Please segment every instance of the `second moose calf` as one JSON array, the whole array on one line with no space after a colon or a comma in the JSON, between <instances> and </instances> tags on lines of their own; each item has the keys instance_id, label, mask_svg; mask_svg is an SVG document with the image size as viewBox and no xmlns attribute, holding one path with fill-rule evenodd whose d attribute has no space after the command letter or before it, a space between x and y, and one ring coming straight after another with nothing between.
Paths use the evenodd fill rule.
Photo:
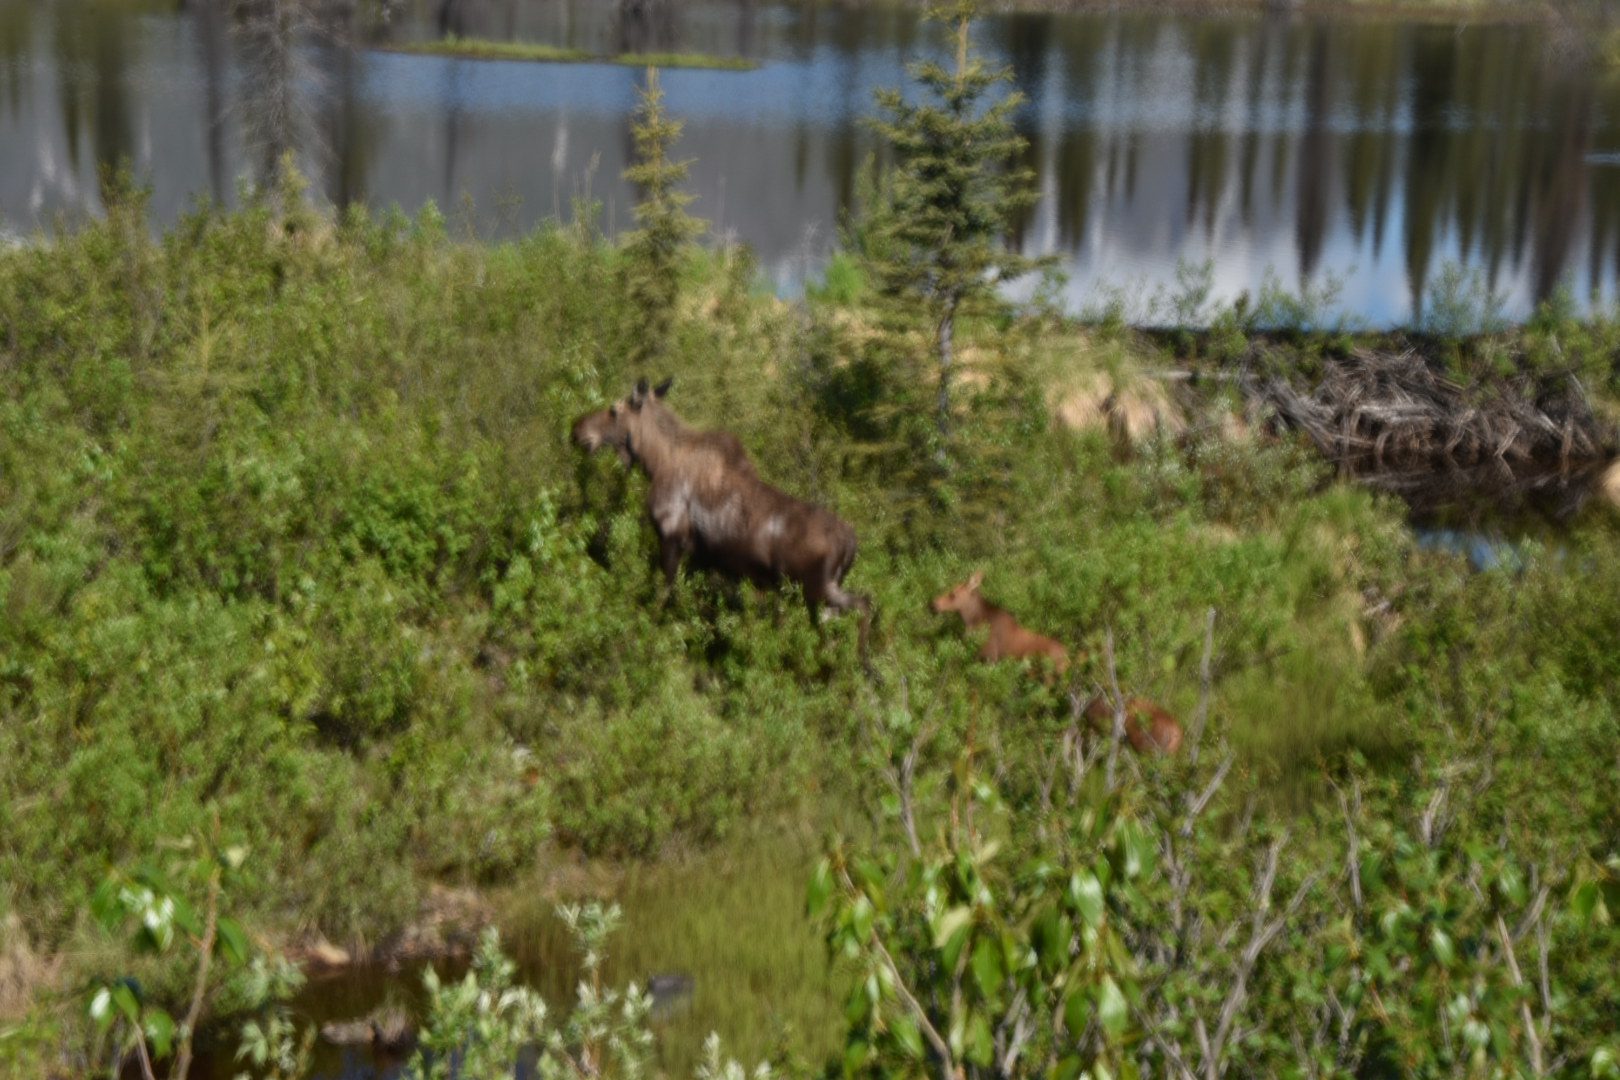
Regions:
<instances>
[{"instance_id":1,"label":"second moose calf","mask_svg":"<svg viewBox=\"0 0 1620 1080\"><path fill-rule=\"evenodd\" d=\"M1132 697L1125 700L1124 735L1137 754L1157 753L1174 754L1179 748L1183 738L1182 727L1164 707L1142 698ZM1114 720L1114 708L1105 696L1098 694L1086 707L1083 714L1096 731L1111 733Z\"/></svg>"}]
</instances>

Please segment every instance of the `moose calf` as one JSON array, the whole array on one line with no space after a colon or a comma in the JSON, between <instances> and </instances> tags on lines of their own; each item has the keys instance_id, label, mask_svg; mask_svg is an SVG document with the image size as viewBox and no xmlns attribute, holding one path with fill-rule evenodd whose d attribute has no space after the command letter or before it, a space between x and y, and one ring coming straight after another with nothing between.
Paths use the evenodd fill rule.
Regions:
<instances>
[{"instance_id":1,"label":"moose calf","mask_svg":"<svg viewBox=\"0 0 1620 1080\"><path fill-rule=\"evenodd\" d=\"M1153 702L1139 697L1130 697L1125 702L1124 733L1133 750L1140 754L1156 753L1175 754L1180 747L1183 737L1182 727L1167 710ZM1104 696L1099 693L1086 707L1083 714L1096 731L1109 733L1113 732L1114 708Z\"/></svg>"},{"instance_id":2,"label":"moose calf","mask_svg":"<svg viewBox=\"0 0 1620 1080\"><path fill-rule=\"evenodd\" d=\"M984 571L976 571L969 579L935 598L930 606L935 613L957 612L968 629L989 625L989 636L980 651L980 659L988 662L1009 659L1046 657L1051 663L1055 673L1061 675L1069 665L1069 652L1057 641L1021 626L1011 614L987 600L980 590ZM1126 700L1124 734L1133 749L1142 754L1157 752L1174 754L1184 738L1181 727L1168 711L1146 699L1133 697ZM1112 732L1113 707L1099 694L1085 708L1083 715L1099 731Z\"/></svg>"},{"instance_id":3,"label":"moose calf","mask_svg":"<svg viewBox=\"0 0 1620 1080\"><path fill-rule=\"evenodd\" d=\"M989 625L989 636L980 651L980 659L989 662L1010 659L1047 657L1051 662L1055 673L1061 675L1069 665L1069 653L1058 641L1022 627L1010 613L988 601L979 590L984 576L981 570L973 573L967 580L935 598L929 606L937 614L957 612L969 630L985 625Z\"/></svg>"}]
</instances>

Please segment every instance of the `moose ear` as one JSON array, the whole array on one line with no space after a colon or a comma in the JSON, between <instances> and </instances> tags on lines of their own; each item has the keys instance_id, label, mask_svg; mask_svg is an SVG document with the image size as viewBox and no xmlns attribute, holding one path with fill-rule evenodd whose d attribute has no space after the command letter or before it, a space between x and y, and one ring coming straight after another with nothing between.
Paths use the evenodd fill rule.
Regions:
<instances>
[{"instance_id":1,"label":"moose ear","mask_svg":"<svg viewBox=\"0 0 1620 1080\"><path fill-rule=\"evenodd\" d=\"M984 571L981 569L974 571L967 583L969 588L976 591L982 584L984 576Z\"/></svg>"},{"instance_id":2,"label":"moose ear","mask_svg":"<svg viewBox=\"0 0 1620 1080\"><path fill-rule=\"evenodd\" d=\"M672 386L674 380L673 376L669 376L653 389L654 396L659 399L663 399Z\"/></svg>"},{"instance_id":3,"label":"moose ear","mask_svg":"<svg viewBox=\"0 0 1620 1080\"><path fill-rule=\"evenodd\" d=\"M649 391L648 382L645 378L641 378L637 383L628 400L632 409L639 410L644 402Z\"/></svg>"}]
</instances>

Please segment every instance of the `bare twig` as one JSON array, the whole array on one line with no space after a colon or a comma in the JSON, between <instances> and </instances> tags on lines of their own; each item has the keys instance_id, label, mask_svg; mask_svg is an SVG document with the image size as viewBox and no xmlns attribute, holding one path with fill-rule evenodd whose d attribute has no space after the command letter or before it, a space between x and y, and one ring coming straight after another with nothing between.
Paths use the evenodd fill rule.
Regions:
<instances>
[{"instance_id":1,"label":"bare twig","mask_svg":"<svg viewBox=\"0 0 1620 1080\"><path fill-rule=\"evenodd\" d=\"M949 1045L932 1022L924 1008L906 985L900 969L874 927L870 937L870 942L889 972L897 992L912 1014L939 1061L941 1080L955 1080L958 1073ZM845 888L852 892L857 891L846 870L841 868L840 873Z\"/></svg>"},{"instance_id":2,"label":"bare twig","mask_svg":"<svg viewBox=\"0 0 1620 1080\"><path fill-rule=\"evenodd\" d=\"M1448 776L1443 778L1440 784L1432 795L1420 821L1420 837L1426 847L1434 847L1439 841L1443 828L1439 827L1440 817L1449 793L1452 779Z\"/></svg>"},{"instance_id":3,"label":"bare twig","mask_svg":"<svg viewBox=\"0 0 1620 1080\"><path fill-rule=\"evenodd\" d=\"M147 1047L144 1033L138 1024L135 1027L135 1036L137 1056L143 1080L155 1080L153 1065Z\"/></svg>"},{"instance_id":4,"label":"bare twig","mask_svg":"<svg viewBox=\"0 0 1620 1080\"><path fill-rule=\"evenodd\" d=\"M1536 931L1538 950L1539 984L1544 1016L1550 1018L1552 1011L1552 1005L1550 989L1548 934L1546 920L1542 918L1537 920Z\"/></svg>"},{"instance_id":5,"label":"bare twig","mask_svg":"<svg viewBox=\"0 0 1620 1080\"><path fill-rule=\"evenodd\" d=\"M199 946L199 963L190 1004L180 1031L179 1043L173 1075L177 1078L188 1078L193 1048L193 1041L204 1004L217 929L222 870L216 859L210 873L206 903L204 931Z\"/></svg>"},{"instance_id":6,"label":"bare twig","mask_svg":"<svg viewBox=\"0 0 1620 1080\"><path fill-rule=\"evenodd\" d=\"M1533 1076L1546 1076L1543 1060L1543 1052L1539 1035L1528 999L1521 1001L1521 1015L1529 1045L1530 1062ZM1512 937L1502 916L1498 912L1495 922L1496 930L1515 987L1524 987L1524 980L1514 951Z\"/></svg>"},{"instance_id":7,"label":"bare twig","mask_svg":"<svg viewBox=\"0 0 1620 1080\"><path fill-rule=\"evenodd\" d=\"M1358 779L1352 779L1353 800L1347 800L1343 790L1334 786L1345 819L1348 841L1346 868L1351 886L1351 896L1354 909L1359 912L1363 906L1363 895L1359 864L1359 841L1356 829L1356 818L1361 814L1361 791Z\"/></svg>"},{"instance_id":8,"label":"bare twig","mask_svg":"<svg viewBox=\"0 0 1620 1080\"><path fill-rule=\"evenodd\" d=\"M1190 799L1180 830L1182 837L1191 837L1197 819L1202 813L1217 792L1233 764L1236 757L1229 753L1222 761L1206 786L1196 797Z\"/></svg>"},{"instance_id":9,"label":"bare twig","mask_svg":"<svg viewBox=\"0 0 1620 1080\"><path fill-rule=\"evenodd\" d=\"M1241 954L1227 995L1223 1002L1214 1035L1208 1040L1209 1051L1204 1058L1205 1080L1217 1080L1222 1073L1221 1060L1231 1039L1239 1012L1247 997L1247 983L1260 956L1292 918L1320 875L1313 873L1302 882L1277 918L1267 920L1281 850L1288 837L1285 833L1276 838L1267 849L1259 880L1253 889L1254 907L1250 937Z\"/></svg>"}]
</instances>

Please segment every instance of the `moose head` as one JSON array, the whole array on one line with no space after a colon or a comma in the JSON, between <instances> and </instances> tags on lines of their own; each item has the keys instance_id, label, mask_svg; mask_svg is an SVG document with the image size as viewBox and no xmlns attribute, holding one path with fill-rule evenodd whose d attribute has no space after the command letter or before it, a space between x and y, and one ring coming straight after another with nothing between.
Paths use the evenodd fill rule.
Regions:
<instances>
[{"instance_id":1,"label":"moose head","mask_svg":"<svg viewBox=\"0 0 1620 1080\"><path fill-rule=\"evenodd\" d=\"M608 408L582 416L572 425L572 438L575 444L588 453L593 453L606 446L613 447L627 466L632 462L635 424L649 400L661 401L673 384L673 376L650 388L647 378L640 379L629 395L611 404Z\"/></svg>"}]
</instances>

